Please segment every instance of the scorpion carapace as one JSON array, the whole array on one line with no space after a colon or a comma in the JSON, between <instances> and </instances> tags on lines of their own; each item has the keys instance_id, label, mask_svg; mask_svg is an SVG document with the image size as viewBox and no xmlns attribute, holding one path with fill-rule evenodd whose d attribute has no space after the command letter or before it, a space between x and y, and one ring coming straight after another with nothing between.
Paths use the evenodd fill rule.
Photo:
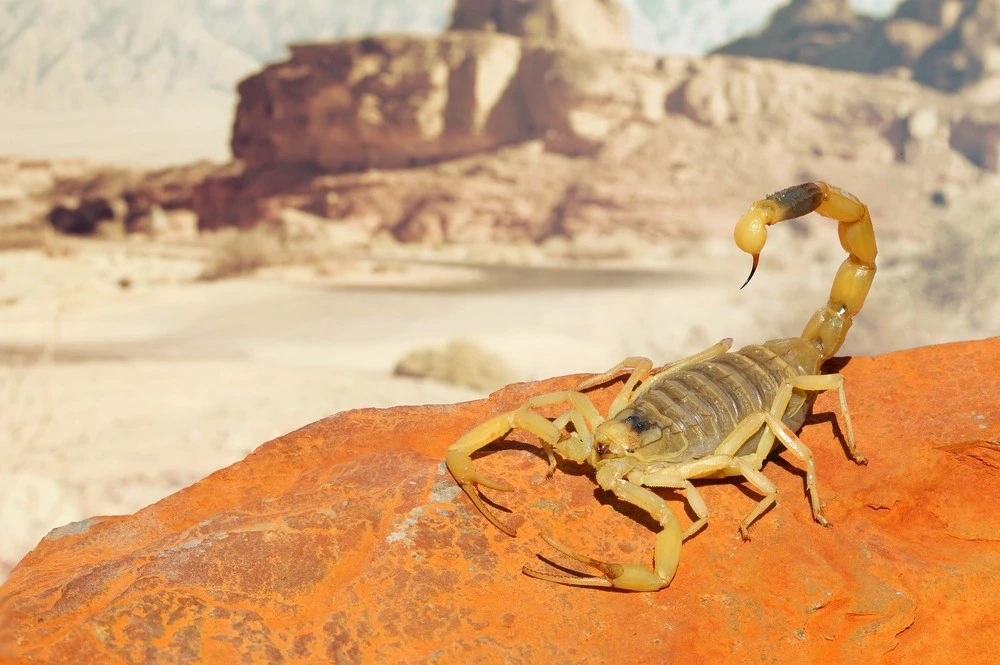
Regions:
<instances>
[{"instance_id":1,"label":"scorpion carapace","mask_svg":"<svg viewBox=\"0 0 1000 665\"><path fill-rule=\"evenodd\" d=\"M820 181L791 187L754 203L735 227L736 244L753 257L752 278L770 225L814 212L837 221L840 241L848 256L837 272L827 304L812 316L800 337L775 340L729 352L732 340L726 339L698 354L657 369L647 358L632 357L570 390L536 396L519 409L494 417L468 432L449 448L446 460L450 471L482 514L499 529L514 537L515 533L496 518L479 496L479 486L507 492L511 488L481 476L469 455L517 428L536 434L549 461L549 476L556 470L556 454L594 466L598 485L649 513L662 528L655 538L653 565L607 563L576 553L545 535L542 539L564 554L599 571L600 576L569 576L523 568L526 575L562 584L651 591L668 586L678 567L681 543L707 524L708 509L691 480L740 476L765 496L739 525L745 539L750 525L776 501L777 488L760 470L778 441L806 466L806 489L815 521L827 525L818 496L813 455L796 435L818 391L837 389L849 453L859 465L867 462L857 450L841 374L820 374L820 366L840 348L854 316L860 311L875 275L876 244L868 208L850 193ZM685 531L666 501L648 487L681 488L697 518ZM631 370L604 418L584 393L613 379L624 370ZM536 412L536 408L567 402L569 409L551 421Z\"/></svg>"}]
</instances>

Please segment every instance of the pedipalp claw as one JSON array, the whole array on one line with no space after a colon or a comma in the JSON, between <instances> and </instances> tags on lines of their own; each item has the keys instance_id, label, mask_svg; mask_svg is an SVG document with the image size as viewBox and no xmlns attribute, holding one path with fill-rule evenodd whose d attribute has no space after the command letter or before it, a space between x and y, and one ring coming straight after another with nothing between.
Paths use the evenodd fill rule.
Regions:
<instances>
[{"instance_id":1,"label":"pedipalp claw","mask_svg":"<svg viewBox=\"0 0 1000 665\"><path fill-rule=\"evenodd\" d=\"M565 555L598 570L603 576L587 576L581 573L577 576L561 575L536 571L524 565L522 573L531 577L564 585L594 587L614 588L638 591L655 591L668 585L669 581L662 579L651 570L643 566L631 564L620 564L604 562L573 551L543 533L542 538L551 546Z\"/></svg>"},{"instance_id":2,"label":"pedipalp claw","mask_svg":"<svg viewBox=\"0 0 1000 665\"><path fill-rule=\"evenodd\" d=\"M617 564L608 564L582 554L576 553L549 536L545 534L541 534L542 539L549 545L567 556L587 565L594 567L606 573L612 567Z\"/></svg>"},{"instance_id":3,"label":"pedipalp claw","mask_svg":"<svg viewBox=\"0 0 1000 665\"><path fill-rule=\"evenodd\" d=\"M446 457L446 463L455 478L459 483L464 485L468 484L479 485L499 491L514 491L511 487L483 476L475 467L470 457L461 451L450 451Z\"/></svg>"},{"instance_id":4,"label":"pedipalp claw","mask_svg":"<svg viewBox=\"0 0 1000 665\"><path fill-rule=\"evenodd\" d=\"M522 569L522 573L531 577L564 585L612 588L614 585L607 576L609 572L621 572L607 570L615 564L606 564L575 552L546 535L542 533L543 540L552 547L567 556L587 565L597 568L603 573L604 577L589 576L574 570L575 576L548 573L534 570L525 565Z\"/></svg>"},{"instance_id":5,"label":"pedipalp claw","mask_svg":"<svg viewBox=\"0 0 1000 665\"><path fill-rule=\"evenodd\" d=\"M488 478L479 473L468 455L460 451L450 451L446 457L446 464L460 486L477 508L489 522L508 535L516 538L516 531L501 522L486 505L479 493L478 487L483 486L499 491L513 491L513 488Z\"/></svg>"}]
</instances>

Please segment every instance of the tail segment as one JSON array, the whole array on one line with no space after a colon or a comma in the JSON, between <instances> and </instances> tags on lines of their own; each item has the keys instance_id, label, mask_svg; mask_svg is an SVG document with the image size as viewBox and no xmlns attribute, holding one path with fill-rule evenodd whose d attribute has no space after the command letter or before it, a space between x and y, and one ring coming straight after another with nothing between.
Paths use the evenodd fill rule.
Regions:
<instances>
[{"instance_id":1,"label":"tail segment","mask_svg":"<svg viewBox=\"0 0 1000 665\"><path fill-rule=\"evenodd\" d=\"M754 203L738 222L734 232L736 244L744 251L753 256L753 265L748 282L757 268L760 253L766 241L767 226L815 212L839 222L838 231L841 244L849 256L841 265L835 278L827 304L815 313L806 326L801 336L820 347L823 359L832 357L842 345L855 315L861 310L875 276L877 248L868 208L850 193L823 182L813 182L790 187Z\"/></svg>"}]
</instances>

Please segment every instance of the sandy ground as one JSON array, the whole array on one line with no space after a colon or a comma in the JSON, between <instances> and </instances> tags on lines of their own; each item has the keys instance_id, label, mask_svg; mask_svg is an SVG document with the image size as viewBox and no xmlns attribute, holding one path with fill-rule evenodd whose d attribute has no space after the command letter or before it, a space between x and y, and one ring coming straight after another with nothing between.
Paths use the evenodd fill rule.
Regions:
<instances>
[{"instance_id":1,"label":"sandy ground","mask_svg":"<svg viewBox=\"0 0 1000 665\"><path fill-rule=\"evenodd\" d=\"M52 159L75 159L82 155L113 164L161 167L168 164L180 164L205 159L224 161L229 158L228 138L236 100L221 96L205 100L196 99L189 104L137 104L118 108L44 110L0 108L0 144L3 154Z\"/></svg>"},{"instance_id":2,"label":"sandy ground","mask_svg":"<svg viewBox=\"0 0 1000 665\"><path fill-rule=\"evenodd\" d=\"M700 245L669 260L611 266L517 267L427 260L344 261L339 270L316 272L304 267L267 270L255 276L212 282L197 281L203 261L158 250L155 244L82 243L66 256L53 257L35 249L0 253L0 580L50 529L91 515L131 513L241 458L263 442L341 410L402 404L448 403L481 397L486 393L427 380L392 376L395 363L412 349L467 338L502 356L524 380L572 373L602 371L628 355L647 355L662 362L695 352L731 335L739 345L798 333L808 316L825 300L840 254L791 248L799 239L775 235L760 273L746 290L739 291L750 262L726 242ZM912 325L895 317L892 269L880 280L843 353L883 351L961 336L968 331L939 330L929 338L909 338L892 333Z\"/></svg>"}]
</instances>

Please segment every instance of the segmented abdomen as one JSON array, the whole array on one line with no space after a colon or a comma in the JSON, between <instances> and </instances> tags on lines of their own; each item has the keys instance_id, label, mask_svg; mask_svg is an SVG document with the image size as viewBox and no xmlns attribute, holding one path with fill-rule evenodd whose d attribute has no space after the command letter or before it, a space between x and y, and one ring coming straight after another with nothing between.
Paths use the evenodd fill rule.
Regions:
<instances>
[{"instance_id":1,"label":"segmented abdomen","mask_svg":"<svg viewBox=\"0 0 1000 665\"><path fill-rule=\"evenodd\" d=\"M672 374L652 387L631 406L658 426L669 441L668 450L684 451L680 459L701 457L712 453L731 431L748 415L759 410L769 411L779 388L786 378L815 372L818 354L815 347L798 338L750 346L700 363ZM800 394L794 394L782 417L792 430L798 430L805 418L807 409L803 408L806 398ZM740 454L752 451L760 434L745 443L740 450Z\"/></svg>"}]
</instances>

